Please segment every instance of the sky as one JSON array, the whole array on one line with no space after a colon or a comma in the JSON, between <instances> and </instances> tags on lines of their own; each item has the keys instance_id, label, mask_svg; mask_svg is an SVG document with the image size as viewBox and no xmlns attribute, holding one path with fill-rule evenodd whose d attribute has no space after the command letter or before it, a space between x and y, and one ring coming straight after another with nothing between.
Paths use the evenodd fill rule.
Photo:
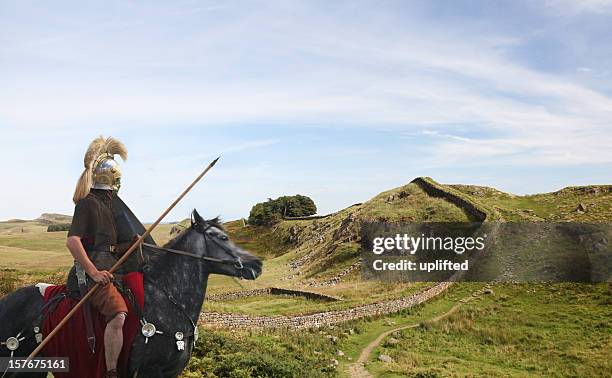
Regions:
<instances>
[{"instance_id":1,"label":"sky","mask_svg":"<svg viewBox=\"0 0 612 378\"><path fill-rule=\"evenodd\" d=\"M569 185L612 184L612 0L474 1L56 1L0 0L0 151L4 160L0 192L0 221L13 218L32 219L44 212L73 213L72 195L88 143L99 135L116 137L126 144L130 157L123 164L121 196L143 221L153 221L212 159L221 155L219 163L168 217L168 221L186 218L193 207L206 217L220 215L227 220L247 217L252 204L282 195L301 194L311 196L322 214L333 212L424 175L441 182L483 185L518 194L554 191Z\"/></svg>"}]
</instances>

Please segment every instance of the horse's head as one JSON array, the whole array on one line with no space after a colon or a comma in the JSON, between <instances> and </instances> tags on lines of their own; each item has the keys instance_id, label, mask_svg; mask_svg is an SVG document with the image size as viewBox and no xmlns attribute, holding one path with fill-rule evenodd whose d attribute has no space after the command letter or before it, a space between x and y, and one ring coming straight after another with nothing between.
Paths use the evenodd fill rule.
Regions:
<instances>
[{"instance_id":1,"label":"horse's head","mask_svg":"<svg viewBox=\"0 0 612 378\"><path fill-rule=\"evenodd\" d=\"M223 229L218 218L206 220L201 217L195 209L191 216L191 226L186 230L182 234L178 239L178 245L172 248L178 248L182 250L191 252L200 257L204 257L206 261L204 268L208 273L225 275L243 278L252 280L258 277L262 271L262 263L260 259L239 247L234 244Z\"/></svg>"}]
</instances>

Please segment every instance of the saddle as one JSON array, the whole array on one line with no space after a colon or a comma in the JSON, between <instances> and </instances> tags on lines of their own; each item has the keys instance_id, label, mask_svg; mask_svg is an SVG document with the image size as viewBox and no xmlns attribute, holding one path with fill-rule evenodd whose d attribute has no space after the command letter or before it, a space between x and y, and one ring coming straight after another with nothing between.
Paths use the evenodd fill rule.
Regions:
<instances>
[{"instance_id":1,"label":"saddle","mask_svg":"<svg viewBox=\"0 0 612 378\"><path fill-rule=\"evenodd\" d=\"M82 306L62 329L49 341L43 352L46 357L69 357L70 373L53 373L56 378L75 378L79 377L92 378L104 378L106 370L104 352L104 332L106 324L104 317L95 308L91 308L92 325L95 336L95 354L90 349L87 338L86 323ZM142 273L132 272L123 276L123 292L128 308L128 314L125 320L123 329L124 343L118 362L119 376L128 376L130 352L133 342L140 328L139 315L144 307L144 289ZM42 328L43 336L47 336L76 304L78 300L67 295L67 289L65 285L49 286L44 292L44 303L52 301L59 295L65 296L57 304L49 307L43 315L44 317Z\"/></svg>"}]
</instances>

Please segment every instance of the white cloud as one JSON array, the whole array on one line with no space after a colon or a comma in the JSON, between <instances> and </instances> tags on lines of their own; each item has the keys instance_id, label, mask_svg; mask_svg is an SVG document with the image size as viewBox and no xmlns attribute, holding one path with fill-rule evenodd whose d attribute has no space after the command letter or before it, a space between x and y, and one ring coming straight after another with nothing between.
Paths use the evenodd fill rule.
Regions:
<instances>
[{"instance_id":1,"label":"white cloud","mask_svg":"<svg viewBox=\"0 0 612 378\"><path fill-rule=\"evenodd\" d=\"M212 128L224 124L277 124L287 128L316 124L330 127L381 128L428 139L428 153L423 155L423 166L453 166L463 164L493 164L563 166L612 163L612 98L562 75L533 70L513 59L512 50L523 43L524 34L503 33L477 34L408 14L402 23L377 6L362 13L351 13L359 6L318 9L308 3L265 3L238 8L204 4L192 6L188 3L146 9L123 4L128 10L112 17L103 13L87 18L37 9L41 22L1 22L0 69L3 90L0 94L0 123L4 138L0 146L11 151L17 139L25 154L40 148L35 142L26 142L52 135L72 153L71 138L100 133L149 132L150 128L183 125ZM608 11L611 1L567 1L548 2L551 10L600 14ZM270 167L255 162L242 178L260 186L263 177L281 188L288 188ZM255 141L209 147L229 154L277 144L279 140L254 137ZM188 151L175 157L175 164L213 157L215 152L195 153ZM348 145L339 149L335 156L346 156L362 150ZM163 197L165 188L152 188L151 196ZM577 73L594 73L588 65L577 67ZM174 172L176 181L186 172ZM233 182L224 187L227 192L233 190ZM454 130L460 124L469 132ZM594 49L604 49L608 46L585 46ZM253 190L261 196L264 189ZM342 181L338 187L350 187Z\"/></svg>"},{"instance_id":2,"label":"white cloud","mask_svg":"<svg viewBox=\"0 0 612 378\"><path fill-rule=\"evenodd\" d=\"M558 14L569 14L569 15L585 13L594 13L599 14L612 12L612 0L547 0L546 3L550 8L555 10Z\"/></svg>"}]
</instances>

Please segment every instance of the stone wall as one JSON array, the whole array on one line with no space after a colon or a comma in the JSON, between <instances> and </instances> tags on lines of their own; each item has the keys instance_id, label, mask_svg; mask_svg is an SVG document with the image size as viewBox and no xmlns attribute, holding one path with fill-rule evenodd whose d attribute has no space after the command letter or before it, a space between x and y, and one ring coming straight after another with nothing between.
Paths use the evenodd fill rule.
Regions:
<instances>
[{"instance_id":1,"label":"stone wall","mask_svg":"<svg viewBox=\"0 0 612 378\"><path fill-rule=\"evenodd\" d=\"M306 298L311 300L330 301L337 301L341 299L339 298L314 292L273 287L241 291L207 295L206 300L211 302L220 301L229 301L249 297L265 295L286 295Z\"/></svg>"},{"instance_id":2,"label":"stone wall","mask_svg":"<svg viewBox=\"0 0 612 378\"><path fill-rule=\"evenodd\" d=\"M335 285L340 282L342 278L361 267L362 265L362 260L360 257L359 260L346 268L335 276L326 280L320 282L314 281L308 283L307 286L312 287L320 287L331 286Z\"/></svg>"},{"instance_id":3,"label":"stone wall","mask_svg":"<svg viewBox=\"0 0 612 378\"><path fill-rule=\"evenodd\" d=\"M439 184L429 177L418 177L412 181L431 196L443 198L448 201L461 208L477 221L481 222L487 220L491 221L496 218L495 211L476 203L460 192L451 188L445 187Z\"/></svg>"},{"instance_id":4,"label":"stone wall","mask_svg":"<svg viewBox=\"0 0 612 378\"><path fill-rule=\"evenodd\" d=\"M211 312L203 312L200 317L200 324L213 327L234 328L290 328L294 329L313 328L345 322L351 320L393 313L410 308L425 302L441 293L451 286L454 282L442 282L409 297L363 305L343 310L322 312L308 315L288 316L281 315L275 316L258 316L242 314L234 314Z\"/></svg>"},{"instance_id":5,"label":"stone wall","mask_svg":"<svg viewBox=\"0 0 612 378\"><path fill-rule=\"evenodd\" d=\"M362 205L362 203L356 203L342 210L332 213L324 215L317 215L298 217L289 217L283 216L282 219L287 220L313 220L326 218L337 214L345 210L353 207Z\"/></svg>"}]
</instances>

